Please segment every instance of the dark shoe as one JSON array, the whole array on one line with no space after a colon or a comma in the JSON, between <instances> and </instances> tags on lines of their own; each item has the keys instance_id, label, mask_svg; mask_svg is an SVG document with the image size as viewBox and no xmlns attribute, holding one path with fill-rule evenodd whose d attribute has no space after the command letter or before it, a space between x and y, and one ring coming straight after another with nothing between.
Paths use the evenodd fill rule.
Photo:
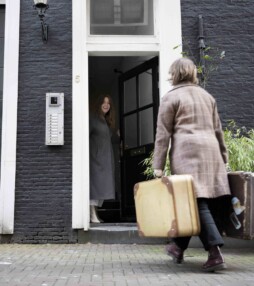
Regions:
<instances>
[{"instance_id":1,"label":"dark shoe","mask_svg":"<svg viewBox=\"0 0 254 286\"><path fill-rule=\"evenodd\" d=\"M209 251L208 255L208 259L204 265L203 263L202 269L207 272L212 272L225 269L227 268L223 257L218 246L213 246Z\"/></svg>"},{"instance_id":2,"label":"dark shoe","mask_svg":"<svg viewBox=\"0 0 254 286\"><path fill-rule=\"evenodd\" d=\"M166 246L166 250L167 254L173 258L173 262L179 264L181 264L183 261L183 255L184 251L174 243L171 243Z\"/></svg>"}]
</instances>

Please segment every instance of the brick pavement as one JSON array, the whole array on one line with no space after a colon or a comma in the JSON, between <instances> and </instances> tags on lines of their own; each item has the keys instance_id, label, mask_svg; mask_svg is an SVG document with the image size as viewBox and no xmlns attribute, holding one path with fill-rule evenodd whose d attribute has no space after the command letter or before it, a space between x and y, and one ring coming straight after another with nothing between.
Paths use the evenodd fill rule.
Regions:
<instances>
[{"instance_id":1,"label":"brick pavement","mask_svg":"<svg viewBox=\"0 0 254 286\"><path fill-rule=\"evenodd\" d=\"M231 249L225 248L223 251L229 269L219 273L203 273L200 268L202 264L207 258L207 254L201 248L191 248L186 251L185 256L185 263L182 265L176 265L172 263L170 258L165 254L163 245L113 244L92 244L75 244L61 245L57 244L35 245L0 244L0 285L40 286L56 286L71 285L98 286L129 285L133 286L140 285L144 286L147 285L184 285L188 286L201 285L219 286L254 285L254 249Z\"/></svg>"}]
</instances>

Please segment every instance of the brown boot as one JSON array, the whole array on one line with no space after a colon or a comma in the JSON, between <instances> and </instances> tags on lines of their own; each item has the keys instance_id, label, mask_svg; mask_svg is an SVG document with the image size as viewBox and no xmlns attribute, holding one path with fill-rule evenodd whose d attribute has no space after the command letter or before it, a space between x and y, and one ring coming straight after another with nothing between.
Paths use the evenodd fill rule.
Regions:
<instances>
[{"instance_id":1,"label":"brown boot","mask_svg":"<svg viewBox=\"0 0 254 286\"><path fill-rule=\"evenodd\" d=\"M171 243L166 246L166 250L167 254L173 258L173 262L179 264L181 264L183 261L183 255L184 251L174 243Z\"/></svg>"},{"instance_id":2,"label":"brown boot","mask_svg":"<svg viewBox=\"0 0 254 286\"><path fill-rule=\"evenodd\" d=\"M203 263L202 269L207 272L213 272L217 270L219 270L226 269L227 267L225 263L224 259L220 251L220 250L219 246L215 246L211 247L208 253L208 259L204 265Z\"/></svg>"}]
</instances>

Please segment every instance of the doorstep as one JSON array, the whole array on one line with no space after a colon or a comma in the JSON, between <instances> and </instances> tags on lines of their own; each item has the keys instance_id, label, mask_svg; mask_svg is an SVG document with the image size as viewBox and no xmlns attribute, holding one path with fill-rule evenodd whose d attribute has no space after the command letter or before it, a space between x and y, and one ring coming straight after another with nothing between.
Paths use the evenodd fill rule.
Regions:
<instances>
[{"instance_id":1,"label":"doorstep","mask_svg":"<svg viewBox=\"0 0 254 286\"><path fill-rule=\"evenodd\" d=\"M88 231L78 230L78 243L109 244L166 244L171 240L167 238L151 238L139 237L136 223L102 223L100 224L90 224L90 227ZM225 244L223 248L254 248L254 240L246 240L224 237ZM189 247L192 248L201 248L202 245L198 237L192 237Z\"/></svg>"},{"instance_id":2,"label":"doorstep","mask_svg":"<svg viewBox=\"0 0 254 286\"><path fill-rule=\"evenodd\" d=\"M138 233L137 224L135 223L100 223L102 224L91 223L88 231L78 230L78 243L92 243L99 244L97 243L110 244L135 244L133 243L140 244L162 244L167 242L168 238L145 238L139 237Z\"/></svg>"}]
</instances>

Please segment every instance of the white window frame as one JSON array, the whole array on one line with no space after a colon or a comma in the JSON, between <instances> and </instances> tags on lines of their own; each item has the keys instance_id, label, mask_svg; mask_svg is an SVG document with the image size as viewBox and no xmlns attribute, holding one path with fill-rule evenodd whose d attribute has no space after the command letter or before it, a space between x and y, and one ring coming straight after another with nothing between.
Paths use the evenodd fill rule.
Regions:
<instances>
[{"instance_id":1,"label":"white window frame","mask_svg":"<svg viewBox=\"0 0 254 286\"><path fill-rule=\"evenodd\" d=\"M106 43L110 45L115 44L125 44L129 45L127 47L125 46L126 49L130 48L130 45L135 44L142 44L146 43L149 44L153 44L156 46L159 42L159 31L157 23L158 21L158 11L157 7L160 0L154 0L154 35L91 35L90 32L90 1L92 1L93 0L88 0L87 2L86 17L86 34L87 42L88 46L94 44L104 44ZM89 49L94 50L95 50L97 46L93 46ZM119 51L119 47L118 45L118 49Z\"/></svg>"},{"instance_id":2,"label":"white window frame","mask_svg":"<svg viewBox=\"0 0 254 286\"><path fill-rule=\"evenodd\" d=\"M148 1L150 0L143 0L144 2L144 15L143 13L144 19L142 23L138 22L130 23L121 23L118 18L118 17L114 15L114 23L106 24L93 24L93 26L106 26L110 27L117 26L119 27L124 26L140 26L147 25L148 21ZM120 8L120 2L122 0L113 0L115 5L119 8ZM89 2L89 7L92 7L90 6L91 0ZM90 15L90 13L89 13L87 19ZM117 13L119 12L118 10Z\"/></svg>"},{"instance_id":3,"label":"white window frame","mask_svg":"<svg viewBox=\"0 0 254 286\"><path fill-rule=\"evenodd\" d=\"M182 43L181 26L181 17L180 0L154 0L156 17L155 15L155 31L157 31L153 37L145 36L126 37L124 36L93 36L88 35L88 27L89 19L87 19L89 4L89 0L72 0L72 9L73 13L72 17L73 25L73 74L72 101L73 107L72 111L73 117L72 122L73 130L73 159L72 182L72 228L89 230L89 137L88 80L88 55L128 56L132 55L134 56L159 55L159 68L160 78L159 87L161 96L169 90L168 75L168 69L170 65L176 58L180 57L180 49L174 50L173 48Z\"/></svg>"},{"instance_id":4,"label":"white window frame","mask_svg":"<svg viewBox=\"0 0 254 286\"><path fill-rule=\"evenodd\" d=\"M5 30L4 53L3 94L2 121L2 134L1 157L1 172L0 195L0 234L12 234L14 231L14 215L15 193L16 161L16 149L17 127L17 113L18 91L18 73L19 51L19 37L20 15L20 0L9 0L5 1L1 0L0 4L5 4Z\"/></svg>"}]
</instances>

